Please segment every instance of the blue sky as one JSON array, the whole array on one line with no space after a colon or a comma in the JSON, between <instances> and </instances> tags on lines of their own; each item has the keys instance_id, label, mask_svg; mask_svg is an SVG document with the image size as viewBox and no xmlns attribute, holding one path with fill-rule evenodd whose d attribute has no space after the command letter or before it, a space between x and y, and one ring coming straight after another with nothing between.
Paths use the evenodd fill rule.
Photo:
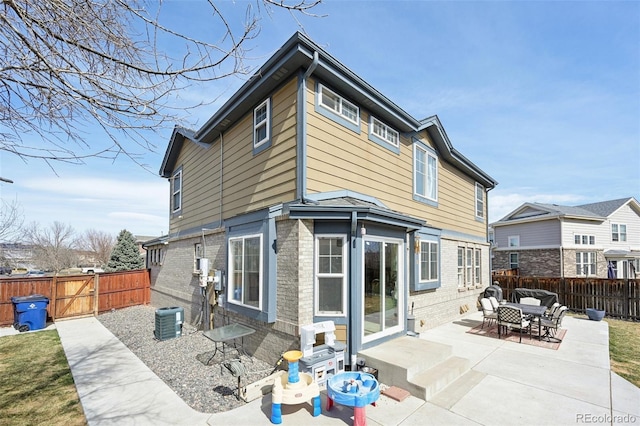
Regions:
<instances>
[{"instance_id":1,"label":"blue sky","mask_svg":"<svg viewBox=\"0 0 640 426\"><path fill-rule=\"evenodd\" d=\"M249 42L248 65L258 68L301 26L308 36L416 119L438 114L454 147L500 183L489 195L489 221L496 221L526 201L573 205L633 196L640 201L640 2L542 2L326 1L313 11L323 17L298 17L297 21L284 11L263 14L260 37ZM168 230L168 182L157 175L172 129L166 127L155 137L156 151L143 156L148 171L124 157L115 161L92 159L85 166L55 165L55 172L38 160L23 161L0 151L0 176L14 180L14 184L0 184L0 196L6 201L19 200L27 222L35 221L45 226L54 221L69 223L78 231L93 228L117 234L123 228L137 235L159 236ZM188 88L175 103L177 107L183 102L203 101L210 104L190 112L182 124L197 129L244 81L240 77ZM164 11L172 22L186 25L195 34L203 34L211 25L199 0L166 2ZM232 24L239 25L245 13L246 1L218 3Z\"/></svg>"}]
</instances>

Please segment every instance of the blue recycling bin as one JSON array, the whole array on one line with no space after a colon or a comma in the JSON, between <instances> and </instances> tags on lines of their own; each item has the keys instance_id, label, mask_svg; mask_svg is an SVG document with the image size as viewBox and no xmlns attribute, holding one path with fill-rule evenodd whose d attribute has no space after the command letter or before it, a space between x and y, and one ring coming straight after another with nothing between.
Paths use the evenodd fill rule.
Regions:
<instances>
[{"instance_id":1,"label":"blue recycling bin","mask_svg":"<svg viewBox=\"0 0 640 426\"><path fill-rule=\"evenodd\" d=\"M33 330L39 330L45 328L47 315L47 306L49 302L48 298L41 295L36 294L28 296L11 297L11 300L14 306L14 327L21 332Z\"/></svg>"}]
</instances>

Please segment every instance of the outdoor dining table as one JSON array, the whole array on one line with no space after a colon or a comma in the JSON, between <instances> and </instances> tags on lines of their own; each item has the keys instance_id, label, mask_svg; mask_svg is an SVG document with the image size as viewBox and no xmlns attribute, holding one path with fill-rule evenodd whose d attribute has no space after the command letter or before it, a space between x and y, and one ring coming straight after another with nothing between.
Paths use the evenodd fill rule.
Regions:
<instances>
[{"instance_id":1,"label":"outdoor dining table","mask_svg":"<svg viewBox=\"0 0 640 426\"><path fill-rule=\"evenodd\" d=\"M534 305L508 302L500 306L509 306L521 309L523 315L527 316L536 317L539 319L544 315L548 306L540 305ZM541 329L540 322L538 322L538 338L540 341L541 337Z\"/></svg>"},{"instance_id":2,"label":"outdoor dining table","mask_svg":"<svg viewBox=\"0 0 640 426\"><path fill-rule=\"evenodd\" d=\"M221 363L221 371L222 369L222 365L226 359L226 345L232 345L233 349L237 350L239 356L243 354L248 356L244 348L243 338L255 332L254 329L239 323L234 323L202 332L203 335L215 343L215 351L207 363L207 366L217 353L219 349L223 355L223 363ZM237 343L236 339L240 339L240 344Z\"/></svg>"}]
</instances>

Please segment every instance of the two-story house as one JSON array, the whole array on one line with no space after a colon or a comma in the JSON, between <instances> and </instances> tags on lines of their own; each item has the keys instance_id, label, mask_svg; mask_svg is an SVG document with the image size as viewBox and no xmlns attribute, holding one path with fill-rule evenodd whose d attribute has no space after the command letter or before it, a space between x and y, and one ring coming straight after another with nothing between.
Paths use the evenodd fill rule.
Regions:
<instances>
[{"instance_id":1,"label":"two-story house","mask_svg":"<svg viewBox=\"0 0 640 426\"><path fill-rule=\"evenodd\" d=\"M605 278L635 278L640 264L640 204L633 198L620 199L575 206L564 206L553 204L525 203L492 225L494 236L494 246L493 269L518 269L520 275L529 276L579 277L586 276Z\"/></svg>"},{"instance_id":2,"label":"two-story house","mask_svg":"<svg viewBox=\"0 0 640 426\"><path fill-rule=\"evenodd\" d=\"M479 293L490 283L487 235L487 193L497 182L453 148L438 117L415 119L303 34L295 33L199 130L174 129L159 173L170 185L170 234L146 244L152 275L152 301L155 306L184 306L186 319L196 318L203 302L198 282L199 259L208 259L210 268L221 272L222 280L206 298L213 305L214 329L223 317L252 326L258 331L247 338L250 351L264 360L275 361L285 349L299 349L300 327L329 319L335 323L337 339L347 344L348 362L353 363L358 351L407 332L408 316L413 315L417 332L454 319L468 309L475 309Z\"/></svg>"}]
</instances>

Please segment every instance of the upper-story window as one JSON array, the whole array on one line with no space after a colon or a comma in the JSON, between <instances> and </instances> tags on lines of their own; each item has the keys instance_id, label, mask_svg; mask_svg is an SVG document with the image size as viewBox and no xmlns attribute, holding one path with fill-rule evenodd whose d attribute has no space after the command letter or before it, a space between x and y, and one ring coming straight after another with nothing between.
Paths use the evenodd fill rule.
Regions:
<instances>
[{"instance_id":1,"label":"upper-story window","mask_svg":"<svg viewBox=\"0 0 640 426\"><path fill-rule=\"evenodd\" d=\"M253 119L254 135L254 143L253 141L254 152L259 152L263 149L267 148L270 144L271 138L271 116L270 99L267 99L254 109Z\"/></svg>"},{"instance_id":2,"label":"upper-story window","mask_svg":"<svg viewBox=\"0 0 640 426\"><path fill-rule=\"evenodd\" d=\"M414 143L414 194L417 199L428 202L437 202L438 175L437 170L437 158L434 152L425 148L422 144Z\"/></svg>"},{"instance_id":3,"label":"upper-story window","mask_svg":"<svg viewBox=\"0 0 640 426\"><path fill-rule=\"evenodd\" d=\"M622 242L627 241L626 224L620 224L612 223L611 225L612 237L612 241L617 242L615 241L619 241Z\"/></svg>"},{"instance_id":4,"label":"upper-story window","mask_svg":"<svg viewBox=\"0 0 640 426\"><path fill-rule=\"evenodd\" d=\"M593 235L583 235L577 234L575 235L574 236L574 240L575 244L580 245L595 245L595 236Z\"/></svg>"},{"instance_id":5,"label":"upper-story window","mask_svg":"<svg viewBox=\"0 0 640 426\"><path fill-rule=\"evenodd\" d=\"M477 218L484 218L485 202L485 191L483 186L476 182L475 188L476 194L476 213L475 213Z\"/></svg>"},{"instance_id":6,"label":"upper-story window","mask_svg":"<svg viewBox=\"0 0 640 426\"><path fill-rule=\"evenodd\" d=\"M181 210L181 203L182 181L182 169L180 169L172 175L171 182L172 212L176 212Z\"/></svg>"},{"instance_id":7,"label":"upper-story window","mask_svg":"<svg viewBox=\"0 0 640 426\"><path fill-rule=\"evenodd\" d=\"M514 236L509 236L508 239L508 246L511 247L519 247L520 245L520 236L518 235Z\"/></svg>"},{"instance_id":8,"label":"upper-story window","mask_svg":"<svg viewBox=\"0 0 640 426\"><path fill-rule=\"evenodd\" d=\"M359 123L359 108L355 105L338 95L324 86L320 84L319 89L320 105L339 115L353 124L358 125Z\"/></svg>"},{"instance_id":9,"label":"upper-story window","mask_svg":"<svg viewBox=\"0 0 640 426\"><path fill-rule=\"evenodd\" d=\"M399 147L399 132L390 127L379 120L372 116L370 124L370 131L372 135L377 137L381 139L385 142L390 144L395 147Z\"/></svg>"}]
</instances>

